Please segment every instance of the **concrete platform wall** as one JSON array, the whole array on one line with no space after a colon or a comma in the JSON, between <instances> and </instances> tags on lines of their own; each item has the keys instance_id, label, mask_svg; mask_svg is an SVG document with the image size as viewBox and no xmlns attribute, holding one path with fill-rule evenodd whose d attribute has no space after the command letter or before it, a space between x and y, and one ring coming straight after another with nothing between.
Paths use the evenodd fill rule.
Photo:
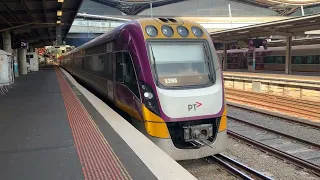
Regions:
<instances>
[{"instance_id":1,"label":"concrete platform wall","mask_svg":"<svg viewBox=\"0 0 320 180\"><path fill-rule=\"evenodd\" d=\"M261 80L263 79L244 77L240 77L224 75L225 88L240 89L238 90L249 91L258 92L262 93L278 95L283 96L295 98L316 101L320 101L320 84L304 82L290 81L283 81L267 79Z\"/></svg>"}]
</instances>

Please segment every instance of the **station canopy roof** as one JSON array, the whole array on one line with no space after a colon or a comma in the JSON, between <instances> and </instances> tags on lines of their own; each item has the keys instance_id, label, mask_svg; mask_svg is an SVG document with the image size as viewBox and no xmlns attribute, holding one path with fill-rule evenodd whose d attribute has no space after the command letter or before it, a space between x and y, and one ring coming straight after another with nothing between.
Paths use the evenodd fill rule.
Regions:
<instances>
[{"instance_id":1,"label":"station canopy roof","mask_svg":"<svg viewBox=\"0 0 320 180\"><path fill-rule=\"evenodd\" d=\"M295 12L303 6L305 8L310 8L318 6L320 6L320 4L319 0L230 0L237 2L251 5L260 7L265 8L271 9L275 11L281 15L286 16L293 14Z\"/></svg>"},{"instance_id":2,"label":"station canopy roof","mask_svg":"<svg viewBox=\"0 0 320 180\"><path fill-rule=\"evenodd\" d=\"M304 36L306 31L320 30L320 13L311 15L299 17L289 18L283 20L275 21L248 26L218 31L210 33L210 35L214 42L228 42L244 40L251 38L262 37L270 37L271 35L290 36Z\"/></svg>"},{"instance_id":3,"label":"station canopy roof","mask_svg":"<svg viewBox=\"0 0 320 180\"><path fill-rule=\"evenodd\" d=\"M11 31L12 39L23 40L27 41L35 47L40 47L46 45L51 45L56 38L56 26L60 24L61 26L61 33L62 39L65 38L79 9L82 4L83 0L0 0L0 34L5 31ZM62 14L58 16L61 10Z\"/></svg>"},{"instance_id":4,"label":"station canopy roof","mask_svg":"<svg viewBox=\"0 0 320 180\"><path fill-rule=\"evenodd\" d=\"M156 7L163 6L169 4L185 1L186 0L90 0L101 4L102 4L119 9L119 10L128 15L136 15L141 12L145 10L150 8L150 2L152 2L152 7Z\"/></svg>"}]
</instances>

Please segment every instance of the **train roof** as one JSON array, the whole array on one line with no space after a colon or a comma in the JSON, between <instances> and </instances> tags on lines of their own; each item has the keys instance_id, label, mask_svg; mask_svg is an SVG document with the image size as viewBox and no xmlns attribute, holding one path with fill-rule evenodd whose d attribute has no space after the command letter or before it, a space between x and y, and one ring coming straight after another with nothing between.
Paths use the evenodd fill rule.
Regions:
<instances>
[{"instance_id":1,"label":"train roof","mask_svg":"<svg viewBox=\"0 0 320 180\"><path fill-rule=\"evenodd\" d=\"M182 25L184 24L202 26L197 23L192 21L187 20L183 20L175 18L163 18L159 17L161 18L143 18L130 21L127 22L121 25L110 31L105 33L90 41L78 47L67 53L66 52L66 56L94 46L102 43L107 42L115 38L115 36L117 36L121 29L130 24L133 25L139 26L142 24L151 24L157 22L160 24L175 25Z\"/></svg>"}]
</instances>

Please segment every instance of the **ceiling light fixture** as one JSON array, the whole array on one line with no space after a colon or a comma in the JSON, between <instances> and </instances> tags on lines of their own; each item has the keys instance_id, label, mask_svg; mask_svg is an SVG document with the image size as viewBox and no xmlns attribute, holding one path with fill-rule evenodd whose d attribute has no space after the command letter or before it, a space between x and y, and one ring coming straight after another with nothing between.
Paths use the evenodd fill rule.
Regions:
<instances>
[{"instance_id":1,"label":"ceiling light fixture","mask_svg":"<svg viewBox=\"0 0 320 180\"><path fill-rule=\"evenodd\" d=\"M62 11L61 10L57 10L57 16L62 16Z\"/></svg>"}]
</instances>

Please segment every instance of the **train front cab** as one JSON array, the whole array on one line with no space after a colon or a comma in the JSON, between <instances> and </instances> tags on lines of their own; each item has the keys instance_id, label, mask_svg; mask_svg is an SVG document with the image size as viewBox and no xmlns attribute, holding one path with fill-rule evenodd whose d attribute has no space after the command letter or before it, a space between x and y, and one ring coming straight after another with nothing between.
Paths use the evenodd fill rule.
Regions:
<instances>
[{"instance_id":1,"label":"train front cab","mask_svg":"<svg viewBox=\"0 0 320 180\"><path fill-rule=\"evenodd\" d=\"M227 136L226 132L227 124L227 119L222 74L216 53L210 38L206 30L197 24L186 21L178 21L169 23L156 21L147 20L140 22L146 44L151 69L150 76L153 82L149 82L141 85L143 104L142 110L144 122L143 124L139 120L135 125L151 139L156 144L168 154L176 160L193 159L197 159L219 153L225 151L227 143Z\"/></svg>"}]
</instances>

